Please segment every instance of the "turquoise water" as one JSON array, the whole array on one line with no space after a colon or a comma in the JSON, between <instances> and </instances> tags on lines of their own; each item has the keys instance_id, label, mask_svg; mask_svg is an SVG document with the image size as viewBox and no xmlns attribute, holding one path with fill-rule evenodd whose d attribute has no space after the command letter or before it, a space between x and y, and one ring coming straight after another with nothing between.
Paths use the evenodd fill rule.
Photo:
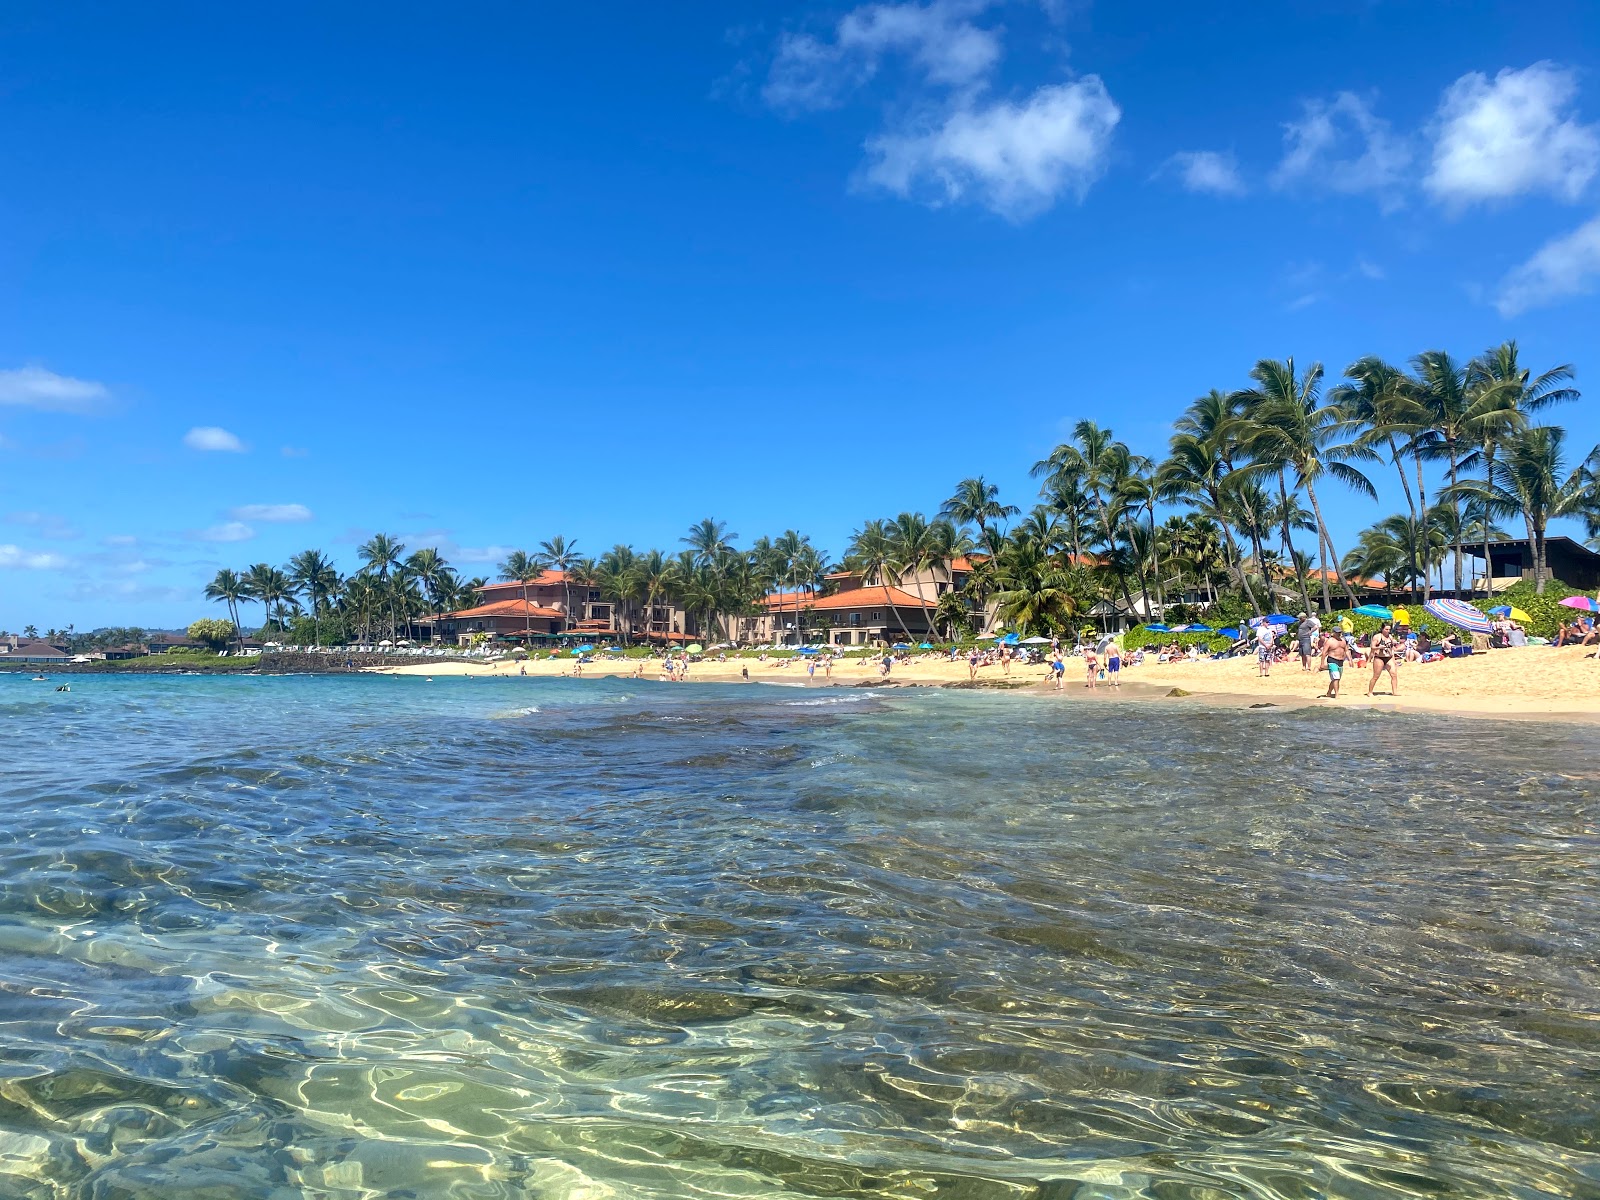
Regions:
<instances>
[{"instance_id":1,"label":"turquoise water","mask_svg":"<svg viewBox=\"0 0 1600 1200\"><path fill-rule=\"evenodd\" d=\"M6 744L0 788L0 1196L102 1200L327 1197L847 1197L928 1200L1600 1196L1600 738L1591 729L1311 711L1209 711L964 692L878 692L556 680L73 678L71 692L0 675Z\"/></svg>"}]
</instances>

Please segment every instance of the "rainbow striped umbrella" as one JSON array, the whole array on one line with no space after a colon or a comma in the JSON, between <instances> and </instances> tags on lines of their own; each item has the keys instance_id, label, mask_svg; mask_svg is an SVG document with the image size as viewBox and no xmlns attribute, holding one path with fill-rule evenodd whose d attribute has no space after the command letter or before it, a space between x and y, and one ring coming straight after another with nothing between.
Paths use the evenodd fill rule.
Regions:
<instances>
[{"instance_id":1,"label":"rainbow striped umbrella","mask_svg":"<svg viewBox=\"0 0 1600 1200\"><path fill-rule=\"evenodd\" d=\"M1426 611L1440 620L1446 623L1469 632L1487 634L1492 633L1492 626L1484 613L1473 606L1455 599L1438 599L1428 601L1423 605Z\"/></svg>"}]
</instances>

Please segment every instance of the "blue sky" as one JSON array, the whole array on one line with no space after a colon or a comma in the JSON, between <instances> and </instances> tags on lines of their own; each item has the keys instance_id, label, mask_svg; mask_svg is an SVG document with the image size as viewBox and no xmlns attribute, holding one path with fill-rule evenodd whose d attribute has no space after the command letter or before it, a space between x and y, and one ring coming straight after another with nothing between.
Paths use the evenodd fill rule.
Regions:
<instances>
[{"instance_id":1,"label":"blue sky","mask_svg":"<svg viewBox=\"0 0 1600 1200\"><path fill-rule=\"evenodd\" d=\"M1240 386L1256 358L1291 356L1338 369L1367 352L1402 361L1433 346L1467 356L1512 336L1535 369L1572 361L1587 386L1600 276L1600 6L1572 3L1344 3L1235 6L942 2L896 5L278 5L270 19L227 5L102 6L58 1L6 5L0 31L0 625L179 625L207 612L198 590L215 571L321 546L352 570L355 543L380 528L486 575L505 551L561 533L596 553L617 541L671 549L692 520L716 515L747 540L796 526L836 554L862 519L937 506L961 477L982 472L1025 507L1035 492L1026 472L1081 416L1099 420L1144 453L1160 454L1173 416L1207 388ZM1339 544L1401 502L1390 485L1380 505L1335 492L1328 500ZM1592 400L1564 409L1575 463L1600 436Z\"/></svg>"}]
</instances>

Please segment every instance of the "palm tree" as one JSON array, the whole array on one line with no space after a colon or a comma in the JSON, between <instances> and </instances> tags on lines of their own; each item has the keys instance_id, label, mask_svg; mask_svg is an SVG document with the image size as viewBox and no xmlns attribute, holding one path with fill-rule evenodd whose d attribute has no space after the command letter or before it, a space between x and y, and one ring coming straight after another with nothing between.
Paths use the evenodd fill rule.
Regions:
<instances>
[{"instance_id":1,"label":"palm tree","mask_svg":"<svg viewBox=\"0 0 1600 1200\"><path fill-rule=\"evenodd\" d=\"M499 577L502 581L519 583L519 590L525 611L525 635L531 635L531 609L528 599L527 586L538 579L543 573L544 568L541 562L519 548L510 552L498 567Z\"/></svg>"},{"instance_id":2,"label":"palm tree","mask_svg":"<svg viewBox=\"0 0 1600 1200\"><path fill-rule=\"evenodd\" d=\"M623 619L619 623L622 627L624 640L631 640L633 606L642 594L642 581L639 569L639 557L630 546L619 543L600 557L596 569L596 583L603 597L613 602Z\"/></svg>"},{"instance_id":3,"label":"palm tree","mask_svg":"<svg viewBox=\"0 0 1600 1200\"><path fill-rule=\"evenodd\" d=\"M389 535L378 533L357 548L358 557L362 560L364 572L377 578L382 592L389 593L392 574L400 564L405 548L403 544ZM397 616L393 594L388 595L390 620L390 638L395 638L397 634Z\"/></svg>"},{"instance_id":4,"label":"palm tree","mask_svg":"<svg viewBox=\"0 0 1600 1200\"><path fill-rule=\"evenodd\" d=\"M293 585L310 603L314 622L315 640L320 647L321 618L324 610L339 587L339 575L331 560L319 550L310 549L293 556L288 564L290 579Z\"/></svg>"},{"instance_id":5,"label":"palm tree","mask_svg":"<svg viewBox=\"0 0 1600 1200\"><path fill-rule=\"evenodd\" d=\"M1476 445L1476 429L1482 412L1473 395L1468 370L1444 351L1430 350L1415 357L1412 363L1419 383L1418 398L1421 408L1418 431L1413 437L1413 445L1420 458L1447 461L1449 485L1447 492L1459 529L1459 469L1462 458ZM1459 539L1453 545L1455 593L1459 596L1462 590L1463 547Z\"/></svg>"},{"instance_id":6,"label":"palm tree","mask_svg":"<svg viewBox=\"0 0 1600 1200\"><path fill-rule=\"evenodd\" d=\"M1350 459L1372 459L1377 456L1357 439L1349 440L1350 423L1346 412L1338 402L1323 402L1320 385L1324 369L1316 363L1298 377L1293 358L1280 361L1262 359L1250 373L1258 385L1244 394L1246 412L1252 421L1251 448L1258 462L1277 471L1284 510L1280 520L1287 553L1293 558L1287 491L1284 485L1285 469L1294 470L1297 490L1303 488L1310 501L1319 541L1324 612L1332 609L1328 575L1340 562L1318 500L1315 484L1325 473L1363 494L1376 498L1376 491L1368 477L1348 464ZM1359 603L1342 573L1338 578L1352 607ZM1302 579L1301 596L1310 612L1309 594Z\"/></svg>"},{"instance_id":7,"label":"palm tree","mask_svg":"<svg viewBox=\"0 0 1600 1200\"><path fill-rule=\"evenodd\" d=\"M564 610L568 624L572 623L571 579L569 575L579 561L576 540L569 542L563 535L558 535L540 543L538 560L544 568L563 572L563 588Z\"/></svg>"},{"instance_id":8,"label":"palm tree","mask_svg":"<svg viewBox=\"0 0 1600 1200\"><path fill-rule=\"evenodd\" d=\"M1535 378L1518 361L1518 345L1513 339L1485 352L1468 365L1469 382L1474 394L1478 447L1462 459L1462 468L1483 467L1485 488L1493 488L1493 465L1499 448L1507 438L1527 426L1527 417L1561 403L1578 400L1579 391L1566 385L1574 376L1573 366L1565 364L1549 369ZM1493 594L1487 534L1483 543L1486 595Z\"/></svg>"},{"instance_id":9,"label":"palm tree","mask_svg":"<svg viewBox=\"0 0 1600 1200\"><path fill-rule=\"evenodd\" d=\"M948 520L928 521L920 512L901 512L885 529L889 544L890 568L896 586L901 586L907 573L912 576L918 602L923 612L924 628L932 631L931 609L937 598L937 589L931 601L924 593L925 578L936 565L948 562L956 549L957 537L954 527Z\"/></svg>"},{"instance_id":10,"label":"palm tree","mask_svg":"<svg viewBox=\"0 0 1600 1200\"><path fill-rule=\"evenodd\" d=\"M958 484L954 493L941 507L940 515L958 526L976 524L980 539L986 534L989 522L1007 519L1020 513L1020 509L1014 505L1002 505L998 500L998 487L988 482L981 476L964 479Z\"/></svg>"},{"instance_id":11,"label":"palm tree","mask_svg":"<svg viewBox=\"0 0 1600 1200\"><path fill-rule=\"evenodd\" d=\"M897 554L886 523L881 520L871 520L853 533L847 548L845 562L849 568L862 574L864 583L886 586L896 570ZM894 613L907 640L911 637L898 607L890 603L889 607Z\"/></svg>"},{"instance_id":12,"label":"palm tree","mask_svg":"<svg viewBox=\"0 0 1600 1200\"><path fill-rule=\"evenodd\" d=\"M252 597L248 582L231 569L223 568L218 571L213 579L204 589L204 595L209 600L225 603L235 629L237 646L242 649L242 631L238 610L239 603Z\"/></svg>"},{"instance_id":13,"label":"palm tree","mask_svg":"<svg viewBox=\"0 0 1600 1200\"><path fill-rule=\"evenodd\" d=\"M1551 519L1572 516L1592 518L1600 506L1600 447L1568 474L1563 453L1565 430L1552 426L1531 426L1505 440L1488 482L1464 482L1453 491L1482 500L1488 515L1522 516L1534 562L1535 593L1543 594L1547 578L1546 530Z\"/></svg>"},{"instance_id":14,"label":"palm tree","mask_svg":"<svg viewBox=\"0 0 1600 1200\"><path fill-rule=\"evenodd\" d=\"M1238 448L1237 435L1244 425L1239 401L1233 396L1213 388L1207 395L1197 398L1175 424L1175 433L1169 445L1169 456L1158 469L1156 487L1162 499L1189 501L1213 520L1221 531L1230 566L1236 568L1247 600L1258 617L1264 613L1249 581L1225 511L1224 491L1229 487ZM1251 528L1252 546L1259 566L1261 550L1258 529Z\"/></svg>"},{"instance_id":15,"label":"palm tree","mask_svg":"<svg viewBox=\"0 0 1600 1200\"><path fill-rule=\"evenodd\" d=\"M1443 561L1448 544L1445 532L1446 525L1425 522L1409 514L1394 514L1361 531L1356 546L1346 556L1341 566L1343 570L1356 577L1375 577L1381 575L1392 591L1402 586L1411 588L1420 602L1425 583L1433 568Z\"/></svg>"},{"instance_id":16,"label":"palm tree","mask_svg":"<svg viewBox=\"0 0 1600 1200\"><path fill-rule=\"evenodd\" d=\"M1072 442L1057 446L1045 460L1035 464L1032 472L1037 476L1076 475L1098 518L1098 535L1109 551L1115 547L1120 510L1113 512L1110 502L1118 485L1128 474L1128 447L1115 439L1111 430L1101 428L1093 421L1081 420L1073 427ZM1126 570L1121 559L1117 557L1116 574L1127 608L1134 609L1132 597L1127 585Z\"/></svg>"},{"instance_id":17,"label":"palm tree","mask_svg":"<svg viewBox=\"0 0 1600 1200\"><path fill-rule=\"evenodd\" d=\"M1421 431L1425 414L1420 400L1418 383L1402 370L1375 356L1366 356L1348 366L1344 373L1348 382L1339 385L1329 392L1330 399L1342 407L1352 428L1360 431L1359 440L1369 446L1384 445L1400 481L1412 525L1417 527L1422 542L1428 541L1426 501L1413 495L1403 461L1403 447ZM1429 599L1429 583L1426 574L1423 578L1422 600ZM1422 484L1419 465L1419 489Z\"/></svg>"}]
</instances>

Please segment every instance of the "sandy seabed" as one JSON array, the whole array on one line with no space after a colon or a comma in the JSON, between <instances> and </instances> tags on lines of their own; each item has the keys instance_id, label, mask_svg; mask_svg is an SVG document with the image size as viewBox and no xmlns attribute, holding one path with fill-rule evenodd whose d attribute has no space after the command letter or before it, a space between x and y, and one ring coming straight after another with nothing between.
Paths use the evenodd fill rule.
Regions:
<instances>
[{"instance_id":1,"label":"sandy seabed","mask_svg":"<svg viewBox=\"0 0 1600 1200\"><path fill-rule=\"evenodd\" d=\"M1082 659L1068 658L1063 698L1115 701L1171 699L1171 689L1181 689L1198 701L1245 705L1267 703L1450 712L1469 716L1530 717L1600 720L1600 663L1591 647L1532 646L1400 667L1400 695L1392 695L1387 677L1380 680L1371 697L1365 695L1371 668L1346 668L1341 694L1336 700L1323 699L1328 677L1324 671L1302 672L1298 659L1273 666L1270 677L1260 678L1254 658L1128 666L1123 671L1124 688L1114 689L1104 682L1092 690L1085 687ZM804 659L731 658L724 662L708 660L691 665L688 683L737 683L749 681L821 687L872 684L945 686L970 684L968 664L931 655L896 664L887 680L880 675L879 659L853 658L835 664L830 677L821 666L809 676ZM573 677L575 663L568 659L485 663L407 663L373 670L403 676L510 676ZM999 665L979 668L976 684L1055 694L1046 665L1013 666L1007 675ZM609 662L602 659L583 667L582 679L635 675L640 660ZM646 660L643 679L662 680L661 660Z\"/></svg>"}]
</instances>

